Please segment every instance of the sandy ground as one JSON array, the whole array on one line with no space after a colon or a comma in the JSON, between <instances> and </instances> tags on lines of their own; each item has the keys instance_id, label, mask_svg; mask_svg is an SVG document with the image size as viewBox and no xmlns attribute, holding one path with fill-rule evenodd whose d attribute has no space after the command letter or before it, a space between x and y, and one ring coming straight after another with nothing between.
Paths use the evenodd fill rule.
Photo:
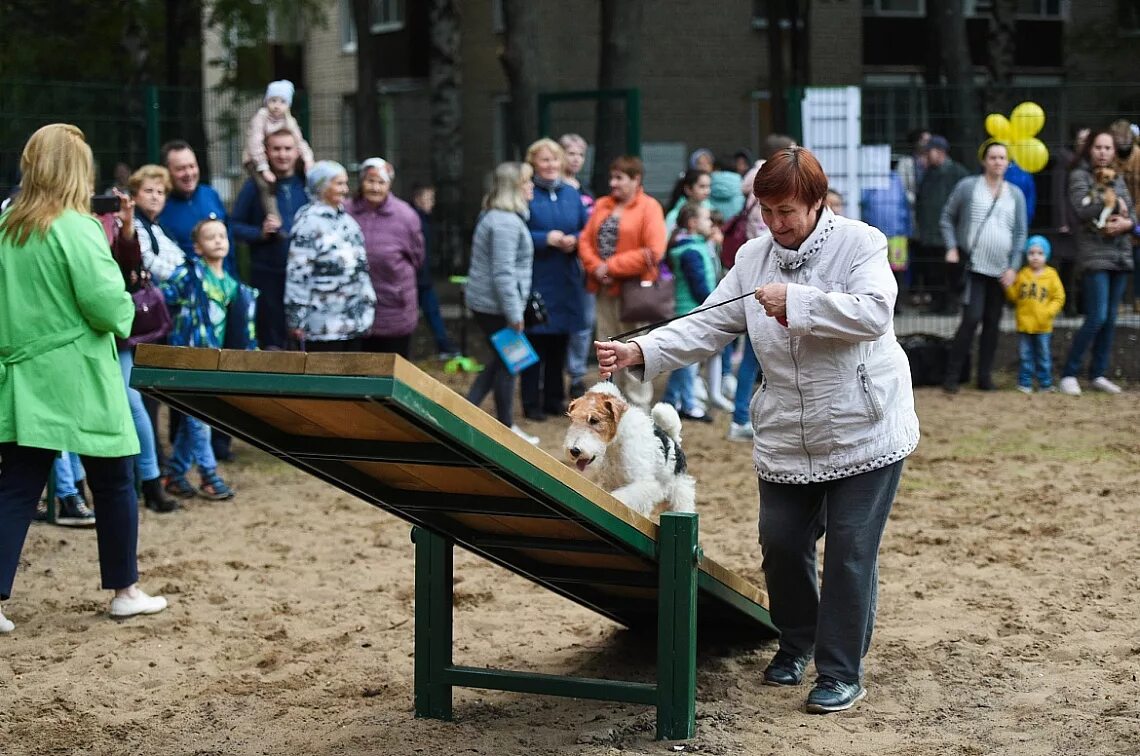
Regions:
<instances>
[{"instance_id":1,"label":"sandy ground","mask_svg":"<svg viewBox=\"0 0 1140 756\"><path fill-rule=\"evenodd\" d=\"M140 562L144 587L172 600L169 612L119 623L105 617L109 595L99 590L94 533L34 524L7 613L19 628L0 643L0 754L652 754L674 752L674 744L653 742L653 712L639 706L459 689L452 723L412 718L413 554L408 525L242 445L226 475L240 492L233 503L194 502L175 515L142 514ZM954 399L928 389L917 393L924 438L906 471L883 546L878 632L867 662L868 698L851 712L822 717L802 713L805 689L765 689L758 681L774 646L701 650L697 734L684 751L713 754L1140 754L1140 582L1136 562L1140 491L1137 395L1023 396L1008 389L988 395L967 390ZM457 555L456 663L647 681L653 652L616 625L461 551ZM685 442L697 480L703 546L709 555L759 582L755 487L747 445L723 441L727 417L710 426L689 425ZM566 421L525 425L556 453Z\"/></svg>"}]
</instances>

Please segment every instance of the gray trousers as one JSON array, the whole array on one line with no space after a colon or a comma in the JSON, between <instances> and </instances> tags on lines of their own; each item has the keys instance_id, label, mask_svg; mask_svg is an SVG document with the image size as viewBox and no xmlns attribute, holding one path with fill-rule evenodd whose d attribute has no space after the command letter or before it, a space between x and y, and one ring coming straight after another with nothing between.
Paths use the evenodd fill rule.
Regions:
<instances>
[{"instance_id":1,"label":"gray trousers","mask_svg":"<svg viewBox=\"0 0 1140 756\"><path fill-rule=\"evenodd\" d=\"M760 540L772 621L781 632L780 649L795 656L814 652L817 673L851 683L862 680L862 659L870 645L876 611L879 547L903 469L902 460L886 467L834 481L809 484L782 484L760 481ZM826 534L822 590L817 579L817 540Z\"/></svg>"}]
</instances>

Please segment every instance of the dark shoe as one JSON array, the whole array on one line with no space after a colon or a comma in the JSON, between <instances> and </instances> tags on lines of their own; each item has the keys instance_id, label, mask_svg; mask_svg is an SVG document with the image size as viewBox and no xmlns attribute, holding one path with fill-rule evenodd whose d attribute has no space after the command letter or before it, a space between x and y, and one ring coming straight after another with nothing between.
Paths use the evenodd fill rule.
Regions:
<instances>
[{"instance_id":1,"label":"dark shoe","mask_svg":"<svg viewBox=\"0 0 1140 756\"><path fill-rule=\"evenodd\" d=\"M528 409L524 407L524 416L531 421L542 422L546 420L547 416L545 412L539 409L535 408Z\"/></svg>"},{"instance_id":2,"label":"dark shoe","mask_svg":"<svg viewBox=\"0 0 1140 756\"><path fill-rule=\"evenodd\" d=\"M90 510L85 501L76 494L57 499L57 510L55 523L62 526L77 527L93 527L96 523L95 513Z\"/></svg>"},{"instance_id":3,"label":"dark shoe","mask_svg":"<svg viewBox=\"0 0 1140 756\"><path fill-rule=\"evenodd\" d=\"M177 500L167 495L163 490L160 478L154 478L142 482L141 488L146 508L156 512L163 513L173 512L179 508L179 504Z\"/></svg>"},{"instance_id":4,"label":"dark shoe","mask_svg":"<svg viewBox=\"0 0 1140 756\"><path fill-rule=\"evenodd\" d=\"M995 385L991 382L979 382L977 385L977 390L979 391L988 392L996 390Z\"/></svg>"},{"instance_id":5,"label":"dark shoe","mask_svg":"<svg viewBox=\"0 0 1140 756\"><path fill-rule=\"evenodd\" d=\"M706 413L696 414L694 412L682 411L678 412L679 417L685 420L696 422L707 423L713 422L712 417Z\"/></svg>"},{"instance_id":6,"label":"dark shoe","mask_svg":"<svg viewBox=\"0 0 1140 756\"><path fill-rule=\"evenodd\" d=\"M219 501L234 498L234 492L222 479L215 471L208 474L204 474L202 478L202 483L198 490L198 495L209 500Z\"/></svg>"},{"instance_id":7,"label":"dark shoe","mask_svg":"<svg viewBox=\"0 0 1140 756\"><path fill-rule=\"evenodd\" d=\"M947 381L942 384L942 389L944 393L951 394L957 394L959 391L959 384L951 381Z\"/></svg>"},{"instance_id":8,"label":"dark shoe","mask_svg":"<svg viewBox=\"0 0 1140 756\"><path fill-rule=\"evenodd\" d=\"M795 656L790 653L780 650L775 655L764 672L764 684L774 686L794 686L802 683L806 667L811 658L811 654L806 654L799 656Z\"/></svg>"},{"instance_id":9,"label":"dark shoe","mask_svg":"<svg viewBox=\"0 0 1140 756\"><path fill-rule=\"evenodd\" d=\"M857 702L866 696L866 690L860 683L848 683L826 676L820 676L808 696L806 706L807 712L820 714L841 711L851 708Z\"/></svg>"},{"instance_id":10,"label":"dark shoe","mask_svg":"<svg viewBox=\"0 0 1140 756\"><path fill-rule=\"evenodd\" d=\"M171 474L166 477L164 484L165 492L175 497L181 499L188 499L197 496L197 491L183 475Z\"/></svg>"},{"instance_id":11,"label":"dark shoe","mask_svg":"<svg viewBox=\"0 0 1140 756\"><path fill-rule=\"evenodd\" d=\"M544 407L544 412L549 416L553 416L557 417L565 415L567 411L567 406L564 404L557 406L550 406Z\"/></svg>"},{"instance_id":12,"label":"dark shoe","mask_svg":"<svg viewBox=\"0 0 1140 756\"><path fill-rule=\"evenodd\" d=\"M576 399L582 396L586 391L586 387L583 381L576 381L571 383L569 390L569 395L571 399Z\"/></svg>"}]
</instances>

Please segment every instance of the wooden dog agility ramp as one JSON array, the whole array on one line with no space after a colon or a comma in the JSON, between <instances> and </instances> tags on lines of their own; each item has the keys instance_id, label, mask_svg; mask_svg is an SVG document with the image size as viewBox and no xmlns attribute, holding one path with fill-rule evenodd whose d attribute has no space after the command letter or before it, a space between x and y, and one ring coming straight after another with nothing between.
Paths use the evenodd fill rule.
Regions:
<instances>
[{"instance_id":1,"label":"wooden dog agility ramp","mask_svg":"<svg viewBox=\"0 0 1140 756\"><path fill-rule=\"evenodd\" d=\"M472 687L640 703L657 707L659 739L691 738L695 724L695 664L698 627L753 639L775 636L762 590L702 555L698 543L698 515L666 513L658 525L632 511L572 469L518 437L488 415L399 356L203 350L142 345L137 352L131 386L246 441L416 526L415 711L418 716L450 719L453 686ZM637 683L463 667L452 663L452 550L455 543L612 620L632 628L656 628L658 639L657 684Z\"/></svg>"}]
</instances>

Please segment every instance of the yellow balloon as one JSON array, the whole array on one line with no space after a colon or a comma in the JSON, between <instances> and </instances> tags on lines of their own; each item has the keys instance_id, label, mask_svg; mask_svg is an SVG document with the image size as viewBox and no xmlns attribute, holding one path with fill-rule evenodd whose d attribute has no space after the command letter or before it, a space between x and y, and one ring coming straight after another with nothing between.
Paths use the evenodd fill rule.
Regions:
<instances>
[{"instance_id":1,"label":"yellow balloon","mask_svg":"<svg viewBox=\"0 0 1140 756\"><path fill-rule=\"evenodd\" d=\"M1014 108L1010 116L1011 136L1014 141L1031 139L1037 135L1043 127L1045 122L1045 115L1041 107L1036 103L1027 101L1020 104Z\"/></svg>"},{"instance_id":2,"label":"yellow balloon","mask_svg":"<svg viewBox=\"0 0 1140 756\"><path fill-rule=\"evenodd\" d=\"M1027 138L1014 141L1009 146L1010 157L1024 170L1029 173L1036 173L1043 169L1047 163L1049 156L1048 151L1044 143L1035 138Z\"/></svg>"},{"instance_id":3,"label":"yellow balloon","mask_svg":"<svg viewBox=\"0 0 1140 756\"><path fill-rule=\"evenodd\" d=\"M1011 141L1011 127L1010 123L1004 115L992 113L985 118L985 128L988 134L999 141L1007 142Z\"/></svg>"}]
</instances>

